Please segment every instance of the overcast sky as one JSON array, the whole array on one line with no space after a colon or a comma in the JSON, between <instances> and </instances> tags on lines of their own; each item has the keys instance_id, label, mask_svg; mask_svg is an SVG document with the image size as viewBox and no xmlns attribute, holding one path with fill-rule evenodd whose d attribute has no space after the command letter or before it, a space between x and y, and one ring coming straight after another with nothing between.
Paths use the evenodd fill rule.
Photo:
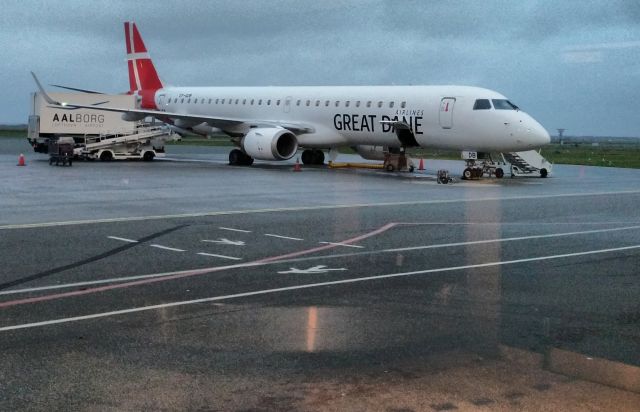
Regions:
<instances>
[{"instance_id":1,"label":"overcast sky","mask_svg":"<svg viewBox=\"0 0 640 412\"><path fill-rule=\"evenodd\" d=\"M0 77L2 84L0 123L27 123L29 94L35 87L28 71L34 70L43 81L111 92L128 91L123 24L125 20L136 21L162 80L170 85L197 86L450 84L473 85L493 89L503 94L537 119L554 135L559 127L567 128L567 135L640 136L640 0L445 1L411 0L364 1L242 0L199 1L173 0L138 1L126 0L93 1L81 0L3 0L0 16Z\"/></svg>"}]
</instances>

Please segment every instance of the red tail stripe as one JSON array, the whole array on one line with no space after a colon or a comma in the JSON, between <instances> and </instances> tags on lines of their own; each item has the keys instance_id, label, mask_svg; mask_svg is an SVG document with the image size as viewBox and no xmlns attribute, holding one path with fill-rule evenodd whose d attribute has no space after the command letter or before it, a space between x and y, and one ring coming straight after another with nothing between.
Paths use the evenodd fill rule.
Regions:
<instances>
[{"instance_id":1,"label":"red tail stripe","mask_svg":"<svg viewBox=\"0 0 640 412\"><path fill-rule=\"evenodd\" d=\"M133 26L134 44L134 53L136 53L147 52L146 48L142 39L134 22Z\"/></svg>"},{"instance_id":2,"label":"red tail stripe","mask_svg":"<svg viewBox=\"0 0 640 412\"><path fill-rule=\"evenodd\" d=\"M139 76L141 80L141 85L143 89L150 89L154 90L159 89L163 87L159 79L156 71L151 60L152 59L136 59L135 61L138 71Z\"/></svg>"},{"instance_id":3,"label":"red tail stripe","mask_svg":"<svg viewBox=\"0 0 640 412\"><path fill-rule=\"evenodd\" d=\"M125 22L125 26L124 24L125 30L126 50L127 54L129 54L133 51L131 51L130 34L130 27L129 29L130 24L129 22Z\"/></svg>"},{"instance_id":4,"label":"red tail stripe","mask_svg":"<svg viewBox=\"0 0 640 412\"><path fill-rule=\"evenodd\" d=\"M130 85L130 91L137 90L136 78L135 77L134 70L133 61L130 60L127 62L128 66L129 79Z\"/></svg>"}]
</instances>

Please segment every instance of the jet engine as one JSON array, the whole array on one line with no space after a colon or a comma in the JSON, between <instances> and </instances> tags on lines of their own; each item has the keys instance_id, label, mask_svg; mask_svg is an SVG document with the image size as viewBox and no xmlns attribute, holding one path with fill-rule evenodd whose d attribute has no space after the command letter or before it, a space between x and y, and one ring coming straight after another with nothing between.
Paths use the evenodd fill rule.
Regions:
<instances>
[{"instance_id":1,"label":"jet engine","mask_svg":"<svg viewBox=\"0 0 640 412\"><path fill-rule=\"evenodd\" d=\"M360 145L352 147L362 158L369 160L384 160L384 156L386 151L387 151L385 147L381 146L367 145Z\"/></svg>"},{"instance_id":2,"label":"jet engine","mask_svg":"<svg viewBox=\"0 0 640 412\"><path fill-rule=\"evenodd\" d=\"M296 136L287 129L276 127L270 128L252 128L243 138L241 144L242 148L246 154L256 159L263 160L286 160L292 158L298 150L298 144Z\"/></svg>"}]
</instances>

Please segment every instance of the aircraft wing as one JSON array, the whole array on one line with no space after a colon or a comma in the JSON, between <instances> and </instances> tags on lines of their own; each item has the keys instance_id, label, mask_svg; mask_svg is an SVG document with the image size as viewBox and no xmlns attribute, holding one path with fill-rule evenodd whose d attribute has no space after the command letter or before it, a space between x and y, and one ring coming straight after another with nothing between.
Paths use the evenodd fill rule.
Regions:
<instances>
[{"instance_id":1,"label":"aircraft wing","mask_svg":"<svg viewBox=\"0 0 640 412\"><path fill-rule=\"evenodd\" d=\"M60 108L74 109L79 108L115 112L119 112L130 119L135 120L150 116L157 118L162 121L174 120L178 119L193 122L197 124L206 123L213 127L223 129L244 124L251 127L281 127L289 130L295 134L300 134L311 133L315 131L314 127L311 125L287 121L256 119L243 119L181 113L169 112L157 110L120 108L104 106L99 104L91 105L85 105L75 104L71 102L59 102L52 99L46 92L33 72L31 73L41 93L49 105Z\"/></svg>"},{"instance_id":2,"label":"aircraft wing","mask_svg":"<svg viewBox=\"0 0 640 412\"><path fill-rule=\"evenodd\" d=\"M198 123L206 123L213 127L223 129L244 124L253 127L281 127L289 130L296 134L312 133L314 130L313 126L294 122L286 121L254 119L245 119L191 114L170 112L156 110L116 108L98 105L83 105L61 102L61 104L53 106L64 108L79 108L123 113L123 115L129 115L133 119L151 116L165 122L169 119L174 120L178 119Z\"/></svg>"},{"instance_id":3,"label":"aircraft wing","mask_svg":"<svg viewBox=\"0 0 640 412\"><path fill-rule=\"evenodd\" d=\"M68 90L76 91L89 94L108 94L101 91L92 90L88 89L84 89L67 86L54 84L51 84L51 86Z\"/></svg>"}]
</instances>

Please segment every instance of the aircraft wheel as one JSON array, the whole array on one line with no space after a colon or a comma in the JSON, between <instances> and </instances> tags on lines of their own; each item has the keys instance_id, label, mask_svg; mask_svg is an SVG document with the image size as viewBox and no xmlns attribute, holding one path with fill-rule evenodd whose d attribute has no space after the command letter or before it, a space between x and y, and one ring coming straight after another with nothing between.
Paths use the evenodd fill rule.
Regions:
<instances>
[{"instance_id":1,"label":"aircraft wheel","mask_svg":"<svg viewBox=\"0 0 640 412\"><path fill-rule=\"evenodd\" d=\"M146 151L143 155L143 160L146 161L151 161L153 160L155 156L153 152L150 151Z\"/></svg>"},{"instance_id":2,"label":"aircraft wheel","mask_svg":"<svg viewBox=\"0 0 640 412\"><path fill-rule=\"evenodd\" d=\"M496 178L500 178L499 179L504 177L504 172L502 168L496 168L495 173Z\"/></svg>"},{"instance_id":3,"label":"aircraft wheel","mask_svg":"<svg viewBox=\"0 0 640 412\"><path fill-rule=\"evenodd\" d=\"M244 154L241 150L237 149L233 149L229 154L229 165L237 166L241 164L241 159L243 158Z\"/></svg>"},{"instance_id":4,"label":"aircraft wheel","mask_svg":"<svg viewBox=\"0 0 640 412\"><path fill-rule=\"evenodd\" d=\"M251 166L254 162L254 158L244 153L242 153L241 164L244 166Z\"/></svg>"},{"instance_id":5,"label":"aircraft wheel","mask_svg":"<svg viewBox=\"0 0 640 412\"><path fill-rule=\"evenodd\" d=\"M386 169L389 172L393 172L395 169L394 165L392 164L387 164Z\"/></svg>"},{"instance_id":6,"label":"aircraft wheel","mask_svg":"<svg viewBox=\"0 0 640 412\"><path fill-rule=\"evenodd\" d=\"M310 150L305 150L302 152L301 159L302 163L306 165L312 164L314 159L314 151Z\"/></svg>"},{"instance_id":7,"label":"aircraft wheel","mask_svg":"<svg viewBox=\"0 0 640 412\"><path fill-rule=\"evenodd\" d=\"M473 176L474 174L470 168L466 168L463 172L463 174L462 178L465 180L470 180Z\"/></svg>"},{"instance_id":8,"label":"aircraft wheel","mask_svg":"<svg viewBox=\"0 0 640 412\"><path fill-rule=\"evenodd\" d=\"M548 172L546 168L542 168L540 171L540 177L542 178L546 178L548 174Z\"/></svg>"},{"instance_id":9,"label":"aircraft wheel","mask_svg":"<svg viewBox=\"0 0 640 412\"><path fill-rule=\"evenodd\" d=\"M324 164L325 156L323 151L321 150L314 150L312 153L312 164L317 165L322 165Z\"/></svg>"}]
</instances>

